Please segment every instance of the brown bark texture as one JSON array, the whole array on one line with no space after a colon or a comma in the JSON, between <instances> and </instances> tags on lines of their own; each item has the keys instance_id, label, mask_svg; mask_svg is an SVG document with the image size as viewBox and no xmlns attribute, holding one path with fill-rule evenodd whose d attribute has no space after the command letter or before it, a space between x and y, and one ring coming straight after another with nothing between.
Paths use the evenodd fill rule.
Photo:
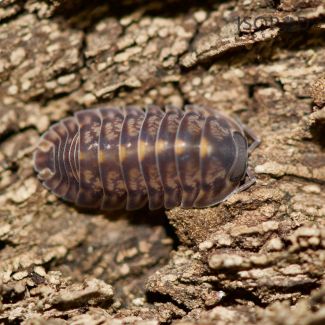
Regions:
<instances>
[{"instance_id":1,"label":"brown bark texture","mask_svg":"<svg viewBox=\"0 0 325 325\"><path fill-rule=\"evenodd\" d=\"M162 1L2 0L0 7L0 324L153 324L163 323L184 324L303 324L325 324L325 4L323 0L254 0L220 1L168 0ZM134 213L87 213L61 201L44 189L38 181L32 167L32 154L40 135L53 123L81 109L98 105L146 105L152 103L160 105L172 104L180 107L190 103L205 105L237 116L258 134L262 142L248 160L257 177L257 183L247 190L233 196L220 205L205 209L176 209L151 213L144 209Z\"/></svg>"}]
</instances>

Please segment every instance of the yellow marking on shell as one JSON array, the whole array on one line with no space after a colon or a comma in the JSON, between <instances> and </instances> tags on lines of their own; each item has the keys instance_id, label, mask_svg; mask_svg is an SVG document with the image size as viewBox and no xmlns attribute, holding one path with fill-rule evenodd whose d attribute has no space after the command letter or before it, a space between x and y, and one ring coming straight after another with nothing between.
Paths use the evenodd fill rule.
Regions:
<instances>
[{"instance_id":1,"label":"yellow marking on shell","mask_svg":"<svg viewBox=\"0 0 325 325\"><path fill-rule=\"evenodd\" d=\"M85 160L86 156L84 152L80 151L79 154L79 160Z\"/></svg>"},{"instance_id":2,"label":"yellow marking on shell","mask_svg":"<svg viewBox=\"0 0 325 325\"><path fill-rule=\"evenodd\" d=\"M165 141L163 140L158 140L157 142L156 140L155 149L156 155L159 155L164 152L166 145Z\"/></svg>"},{"instance_id":3,"label":"yellow marking on shell","mask_svg":"<svg viewBox=\"0 0 325 325\"><path fill-rule=\"evenodd\" d=\"M123 162L126 158L127 155L126 148L124 145L120 145L119 148L119 158L120 162Z\"/></svg>"},{"instance_id":4,"label":"yellow marking on shell","mask_svg":"<svg viewBox=\"0 0 325 325\"><path fill-rule=\"evenodd\" d=\"M142 141L141 139L138 143L138 157L139 161L143 161L145 157L146 153L146 148L147 150L146 146L147 148L146 142Z\"/></svg>"},{"instance_id":5,"label":"yellow marking on shell","mask_svg":"<svg viewBox=\"0 0 325 325\"><path fill-rule=\"evenodd\" d=\"M105 154L103 150L99 150L98 155L98 160L99 164L103 164L105 160Z\"/></svg>"},{"instance_id":6,"label":"yellow marking on shell","mask_svg":"<svg viewBox=\"0 0 325 325\"><path fill-rule=\"evenodd\" d=\"M200 157L201 159L207 156L208 156L209 152L209 143L205 137L202 137L200 143Z\"/></svg>"},{"instance_id":7,"label":"yellow marking on shell","mask_svg":"<svg viewBox=\"0 0 325 325\"><path fill-rule=\"evenodd\" d=\"M185 150L186 144L184 141L177 139L175 143L175 154L178 156L183 154Z\"/></svg>"}]
</instances>

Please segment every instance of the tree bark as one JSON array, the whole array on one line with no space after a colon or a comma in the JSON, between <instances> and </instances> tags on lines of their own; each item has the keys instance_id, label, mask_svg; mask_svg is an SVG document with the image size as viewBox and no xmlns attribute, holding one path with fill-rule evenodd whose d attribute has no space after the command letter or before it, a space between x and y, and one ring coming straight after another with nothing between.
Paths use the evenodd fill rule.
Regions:
<instances>
[{"instance_id":1,"label":"tree bark","mask_svg":"<svg viewBox=\"0 0 325 325\"><path fill-rule=\"evenodd\" d=\"M2 323L48 324L150 324L164 323L185 324L322 324L325 320L324 277L325 251L325 6L322 0L273 0L203 1L116 1L5 0L0 5L0 319ZM42 187L33 171L32 154L40 135L53 123L78 110L96 105L146 105L151 103L162 105L200 104L237 116L261 138L262 142L248 160L257 177L257 183L249 189L233 196L220 205L205 209L175 209L150 213L145 209L135 213L89 214L59 200Z\"/></svg>"}]
</instances>

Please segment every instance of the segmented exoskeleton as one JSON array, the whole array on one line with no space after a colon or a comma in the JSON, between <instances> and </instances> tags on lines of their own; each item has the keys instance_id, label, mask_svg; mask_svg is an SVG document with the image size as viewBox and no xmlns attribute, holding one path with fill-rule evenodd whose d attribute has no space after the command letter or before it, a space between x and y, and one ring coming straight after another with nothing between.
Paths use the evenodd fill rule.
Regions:
<instances>
[{"instance_id":1,"label":"segmented exoskeleton","mask_svg":"<svg viewBox=\"0 0 325 325\"><path fill-rule=\"evenodd\" d=\"M230 195L251 185L254 181L247 169L248 153L260 143L255 136L240 123L229 117L216 112L212 109L189 105L182 110L170 106L162 110L159 106L150 105L144 110L138 107L88 109L75 113L73 117L66 118L55 124L42 136L34 156L34 166L43 185L58 196L81 207L108 210L124 209L133 210L143 207L147 202L151 210L164 207L168 209L178 206L185 208L196 207L200 208L214 205L222 201ZM246 135L250 136L254 141L249 148ZM249 179L240 186L247 175Z\"/></svg>"}]
</instances>

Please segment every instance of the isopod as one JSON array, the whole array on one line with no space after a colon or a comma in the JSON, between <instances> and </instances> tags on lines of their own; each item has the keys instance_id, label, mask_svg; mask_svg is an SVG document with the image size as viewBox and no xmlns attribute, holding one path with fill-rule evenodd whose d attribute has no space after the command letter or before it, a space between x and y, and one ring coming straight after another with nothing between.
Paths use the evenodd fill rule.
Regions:
<instances>
[{"instance_id":1,"label":"isopod","mask_svg":"<svg viewBox=\"0 0 325 325\"><path fill-rule=\"evenodd\" d=\"M141 208L147 204L151 210L162 208L170 209L177 206L185 208L201 208L215 205L223 201L232 194L245 189L254 183L255 179L250 173L247 165L249 153L259 144L259 140L250 130L234 119L208 108L194 105L186 105L184 111L169 105L163 109L154 105L149 105L145 110L138 107L128 106L122 109L112 107L87 109L75 113L73 117L68 117L53 125L42 136L34 154L34 167L42 184L56 195L81 207L105 210L115 210L120 209L133 210ZM248 146L248 136L253 142Z\"/></svg>"}]
</instances>

